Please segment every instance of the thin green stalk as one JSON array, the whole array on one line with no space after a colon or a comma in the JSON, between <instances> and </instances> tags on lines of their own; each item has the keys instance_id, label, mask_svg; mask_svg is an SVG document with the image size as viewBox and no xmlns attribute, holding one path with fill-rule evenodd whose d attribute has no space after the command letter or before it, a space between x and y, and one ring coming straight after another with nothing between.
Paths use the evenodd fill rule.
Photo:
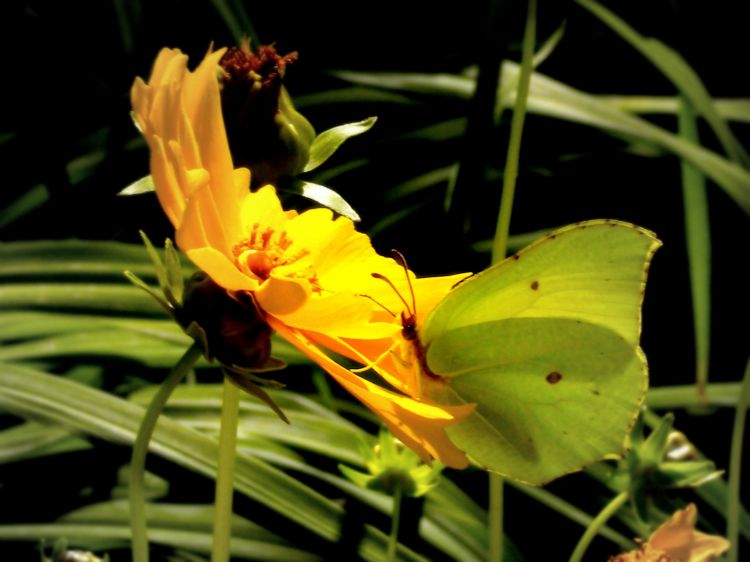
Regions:
<instances>
[{"instance_id":1,"label":"thin green stalk","mask_svg":"<svg viewBox=\"0 0 750 562\"><path fill-rule=\"evenodd\" d=\"M130 467L130 481L129 492L130 520L132 536L132 553L134 562L148 562L149 557L146 516L145 485L144 481L146 456L148 451L148 446L154 431L157 421L166 403L174 390L201 355L201 349L194 343L185 353L175 366L152 399L147 409L138 431L133 448Z\"/></svg>"},{"instance_id":2,"label":"thin green stalk","mask_svg":"<svg viewBox=\"0 0 750 562\"><path fill-rule=\"evenodd\" d=\"M510 139L506 158L501 201L492 251L492 263L497 262L505 257L509 238L509 228L519 164L521 140L529 90L530 79L533 68L533 63L536 23L536 0L529 0L522 50L521 68L518 80L516 100L511 123ZM490 562L503 562L503 481L501 476L491 473L489 477L490 490L489 507L489 524L490 540L488 558Z\"/></svg>"},{"instance_id":3,"label":"thin green stalk","mask_svg":"<svg viewBox=\"0 0 750 562\"><path fill-rule=\"evenodd\" d=\"M580 562L589 545L600 530L605 524L619 509L627 500L629 496L628 492L621 492L610 501L600 512L589 525L576 546L568 562Z\"/></svg>"},{"instance_id":4,"label":"thin green stalk","mask_svg":"<svg viewBox=\"0 0 750 562\"><path fill-rule=\"evenodd\" d=\"M489 499L490 503L489 508L489 562L502 562L503 554L503 534L504 480L500 475L493 473L489 474L490 495Z\"/></svg>"},{"instance_id":5,"label":"thin green stalk","mask_svg":"<svg viewBox=\"0 0 750 562\"><path fill-rule=\"evenodd\" d=\"M401 486L397 484L394 491L392 512L391 519L391 530L389 535L386 560L388 562L392 562L396 560L396 556L398 543L398 536L400 521L402 491Z\"/></svg>"},{"instance_id":6,"label":"thin green stalk","mask_svg":"<svg viewBox=\"0 0 750 562\"><path fill-rule=\"evenodd\" d=\"M518 172L521 141L529 91L530 79L533 67L536 20L536 0L529 0L525 32L523 42L521 67L518 82L518 87L512 120L510 138L505 165L502 196L493 247L492 258L493 263L505 257L508 240L510 220Z\"/></svg>"},{"instance_id":7,"label":"thin green stalk","mask_svg":"<svg viewBox=\"0 0 750 562\"><path fill-rule=\"evenodd\" d=\"M231 520L232 515L234 466L236 457L236 446L239 412L240 389L225 375L224 380L221 423L219 441L218 466L215 494L215 509L212 553L211 562L228 562L230 558Z\"/></svg>"},{"instance_id":8,"label":"thin green stalk","mask_svg":"<svg viewBox=\"0 0 750 562\"><path fill-rule=\"evenodd\" d=\"M686 242L687 244L691 290L696 358L696 384L698 396L705 399L705 389L708 382L708 376L710 345L710 304L711 246L708 205L705 176L689 162L682 158L681 165ZM696 145L700 144L694 108L683 97L679 106L678 123L680 137Z\"/></svg>"},{"instance_id":9,"label":"thin green stalk","mask_svg":"<svg viewBox=\"0 0 750 562\"><path fill-rule=\"evenodd\" d=\"M737 405L732 436L729 467L729 498L727 508L727 537L731 544L728 558L728 562L738 562L740 535L740 524L741 506L740 499L741 465L743 446L744 432L747 410L750 405L750 360L746 367L741 387L740 396Z\"/></svg>"}]
</instances>

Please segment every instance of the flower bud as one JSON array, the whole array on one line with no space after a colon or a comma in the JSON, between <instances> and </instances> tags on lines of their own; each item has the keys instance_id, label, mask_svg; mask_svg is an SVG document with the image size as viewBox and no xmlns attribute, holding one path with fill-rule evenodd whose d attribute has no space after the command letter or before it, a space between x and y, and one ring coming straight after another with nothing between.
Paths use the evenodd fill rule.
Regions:
<instances>
[{"instance_id":1,"label":"flower bud","mask_svg":"<svg viewBox=\"0 0 750 562\"><path fill-rule=\"evenodd\" d=\"M261 46L254 53L246 40L240 47L229 48L220 61L221 77L222 114L235 167L248 167L251 171L254 188L270 183L277 186L279 178L296 175L302 171L309 158L310 146L315 137L315 131L306 118L296 111L283 83L286 67L297 59L296 51L281 57L272 46Z\"/></svg>"},{"instance_id":2,"label":"flower bud","mask_svg":"<svg viewBox=\"0 0 750 562\"><path fill-rule=\"evenodd\" d=\"M198 325L205 339L207 357L216 359L223 364L250 370L263 370L269 363L271 351L271 329L249 295L232 296L203 272L196 272L187 284L181 309L177 312L178 320L185 330L189 332L191 325Z\"/></svg>"},{"instance_id":3,"label":"flower bud","mask_svg":"<svg viewBox=\"0 0 750 562\"><path fill-rule=\"evenodd\" d=\"M340 471L350 480L362 488L371 489L393 496L398 488L406 497L419 497L425 494L439 483L439 475L443 466L436 462L431 466L424 464L414 452L406 447L387 431L381 431L377 445L373 448L362 445L361 450L367 469L366 474L339 464Z\"/></svg>"}]
</instances>

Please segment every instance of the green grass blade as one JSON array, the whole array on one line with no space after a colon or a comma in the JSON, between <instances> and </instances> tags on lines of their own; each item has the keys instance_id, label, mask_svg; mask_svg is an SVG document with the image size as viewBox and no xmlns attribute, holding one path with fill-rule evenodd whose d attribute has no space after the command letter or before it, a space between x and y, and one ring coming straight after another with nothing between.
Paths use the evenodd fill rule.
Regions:
<instances>
[{"instance_id":1,"label":"green grass blade","mask_svg":"<svg viewBox=\"0 0 750 562\"><path fill-rule=\"evenodd\" d=\"M9 205L0 210L0 229L1 229L25 216L47 202L49 198L49 192L47 188L44 184L36 184Z\"/></svg>"},{"instance_id":2,"label":"green grass blade","mask_svg":"<svg viewBox=\"0 0 750 562\"><path fill-rule=\"evenodd\" d=\"M710 287L711 265L711 238L705 176L691 164L683 160L681 164L685 228L691 287L696 363L696 383L699 396L703 396L708 380L711 329L710 322L711 298ZM679 131L682 138L696 145L700 144L695 116L689 102L681 104L679 115Z\"/></svg>"},{"instance_id":3,"label":"green grass blade","mask_svg":"<svg viewBox=\"0 0 750 562\"><path fill-rule=\"evenodd\" d=\"M0 286L0 310L26 308L53 310L80 311L105 310L110 312L134 314L146 316L164 316L164 311L154 299L135 286L95 283L14 283Z\"/></svg>"},{"instance_id":4,"label":"green grass blade","mask_svg":"<svg viewBox=\"0 0 750 562\"><path fill-rule=\"evenodd\" d=\"M619 108L602 97L588 94L534 71L531 78L527 112L535 114L555 118L597 128L618 137L624 136L647 144L652 144L690 162L705 175L719 185L745 212L750 213L750 173L742 167L711 151L683 140L679 136ZM474 88L474 80L467 76L439 74L421 74L345 72L339 71L337 76L357 83L420 93L469 99ZM516 63L504 61L501 83L505 84L516 83L520 67ZM515 102L515 90L511 89L497 101L504 107L512 107Z\"/></svg>"},{"instance_id":5,"label":"green grass blade","mask_svg":"<svg viewBox=\"0 0 750 562\"><path fill-rule=\"evenodd\" d=\"M132 444L139 421L143 417L144 408L101 391L39 371L15 365L3 364L0 368L0 407L16 415L34 417L117 443ZM234 488L326 539L334 541L338 539L343 511L340 507L299 482L259 460L241 453L237 457ZM162 416L159 421L150 445L150 451L208 477L216 478L217 441ZM382 555L387 538L374 528L366 526L359 553L367 560L378 560ZM421 559L404 548L401 559L414 560Z\"/></svg>"},{"instance_id":6,"label":"green grass blade","mask_svg":"<svg viewBox=\"0 0 750 562\"><path fill-rule=\"evenodd\" d=\"M740 500L741 470L743 447L747 410L750 405L750 361L748 361L741 385L741 390L737 405L731 442L729 472L727 515L727 537L731 544L728 556L729 562L739 562L739 552L741 517L744 511Z\"/></svg>"},{"instance_id":7,"label":"green grass blade","mask_svg":"<svg viewBox=\"0 0 750 562\"><path fill-rule=\"evenodd\" d=\"M575 0L579 4L597 17L636 49L670 80L701 116L709 123L731 160L746 166L750 163L750 157L736 138L715 107L712 99L699 77L681 56L680 54L657 39L644 37L611 11L592 0Z\"/></svg>"},{"instance_id":8,"label":"green grass blade","mask_svg":"<svg viewBox=\"0 0 750 562\"><path fill-rule=\"evenodd\" d=\"M681 408L688 409L703 405L709 405L723 407L733 407L737 405L740 388L740 383L710 383L705 389L704 397L698 397L695 392L695 385L683 385L659 387L651 387L646 397L646 404L650 409L659 410L669 410Z\"/></svg>"}]
</instances>

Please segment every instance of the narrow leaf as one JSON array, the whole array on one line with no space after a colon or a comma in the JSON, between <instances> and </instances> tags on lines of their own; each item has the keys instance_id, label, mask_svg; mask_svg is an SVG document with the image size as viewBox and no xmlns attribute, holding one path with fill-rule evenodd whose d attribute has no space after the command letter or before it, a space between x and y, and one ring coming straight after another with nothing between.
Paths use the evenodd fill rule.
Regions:
<instances>
[{"instance_id":1,"label":"narrow leaf","mask_svg":"<svg viewBox=\"0 0 750 562\"><path fill-rule=\"evenodd\" d=\"M119 196L127 196L138 195L155 191L155 184L151 175L147 175L132 183L116 194Z\"/></svg>"},{"instance_id":2,"label":"narrow leaf","mask_svg":"<svg viewBox=\"0 0 750 562\"><path fill-rule=\"evenodd\" d=\"M750 158L714 106L713 101L701 80L680 54L657 39L644 37L615 14L593 0L576 0L579 4L597 17L636 49L670 80L695 109L711 126L726 152L732 160L747 166L750 162Z\"/></svg>"},{"instance_id":3,"label":"narrow leaf","mask_svg":"<svg viewBox=\"0 0 750 562\"><path fill-rule=\"evenodd\" d=\"M335 191L325 186L297 179L293 179L280 186L282 189L294 192L316 202L357 223L361 220L358 214L348 203L344 198Z\"/></svg>"},{"instance_id":4,"label":"narrow leaf","mask_svg":"<svg viewBox=\"0 0 750 562\"><path fill-rule=\"evenodd\" d=\"M696 361L695 372L698 395L704 396L708 378L710 347L710 321L711 299L710 289L711 265L711 237L705 177L691 163L681 160L685 228L691 287ZM698 145L699 141L695 116L689 101L681 104L679 115L679 135L689 142Z\"/></svg>"},{"instance_id":5,"label":"narrow leaf","mask_svg":"<svg viewBox=\"0 0 750 562\"><path fill-rule=\"evenodd\" d=\"M340 146L344 142L351 137L359 135L369 130L376 123L377 117L370 117L362 121L341 125L327 130L316 136L310 148L310 157L303 171L306 172L313 170L318 167L331 157Z\"/></svg>"}]
</instances>

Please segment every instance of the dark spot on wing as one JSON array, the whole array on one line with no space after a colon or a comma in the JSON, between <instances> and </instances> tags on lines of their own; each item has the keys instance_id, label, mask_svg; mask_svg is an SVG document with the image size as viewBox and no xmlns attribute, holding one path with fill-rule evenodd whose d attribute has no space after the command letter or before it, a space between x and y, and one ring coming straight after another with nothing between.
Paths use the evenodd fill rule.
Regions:
<instances>
[{"instance_id":1,"label":"dark spot on wing","mask_svg":"<svg viewBox=\"0 0 750 562\"><path fill-rule=\"evenodd\" d=\"M555 384L559 382L563 377L561 373L554 371L546 375L546 381L551 384Z\"/></svg>"},{"instance_id":2,"label":"dark spot on wing","mask_svg":"<svg viewBox=\"0 0 750 562\"><path fill-rule=\"evenodd\" d=\"M600 391L596 389L592 389L592 394L596 396L600 396L601 395Z\"/></svg>"},{"instance_id":3,"label":"dark spot on wing","mask_svg":"<svg viewBox=\"0 0 750 562\"><path fill-rule=\"evenodd\" d=\"M520 255L519 254L515 254L511 257L516 261L518 261L520 259Z\"/></svg>"},{"instance_id":4,"label":"dark spot on wing","mask_svg":"<svg viewBox=\"0 0 750 562\"><path fill-rule=\"evenodd\" d=\"M551 234L550 236L549 234L549 239L554 239L558 236L555 234Z\"/></svg>"},{"instance_id":5,"label":"dark spot on wing","mask_svg":"<svg viewBox=\"0 0 750 562\"><path fill-rule=\"evenodd\" d=\"M539 287L539 282L536 280L535 280L531 282L530 286L532 290L537 291Z\"/></svg>"}]
</instances>

